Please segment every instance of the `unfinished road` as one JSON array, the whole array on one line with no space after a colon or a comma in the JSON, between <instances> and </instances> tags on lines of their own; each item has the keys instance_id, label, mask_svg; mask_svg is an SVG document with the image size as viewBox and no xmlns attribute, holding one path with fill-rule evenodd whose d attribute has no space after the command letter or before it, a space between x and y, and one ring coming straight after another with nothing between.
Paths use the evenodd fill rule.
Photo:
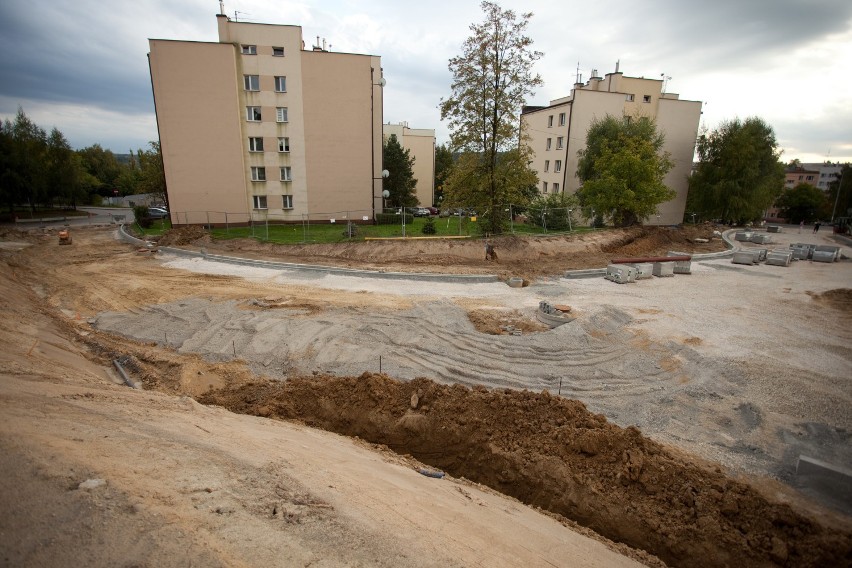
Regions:
<instances>
[{"instance_id":1,"label":"unfinished road","mask_svg":"<svg viewBox=\"0 0 852 568\"><path fill-rule=\"evenodd\" d=\"M55 246L54 236L7 238L5 258L16 279L39 295L44 310L56 314L87 348L124 359L129 371L149 388L201 397L216 389L243 388L256 377L281 379L312 375L348 377L377 372L408 381L420 376L439 383L551 393L583 402L590 411L621 427L634 426L655 441L719 465L727 474L759 476L754 483L835 527L848 523L848 501L828 499L799 483L794 472L800 454L834 464L852 464L852 389L849 383L852 346L852 262L827 264L801 261L787 267L731 265L729 258L694 262L691 274L621 286L601 279L567 280L557 276L566 268L584 268L609 256L651 252L640 243L657 236L537 243L534 256L516 241L499 245L501 266L459 261L480 252L455 243L454 272L516 274L534 279L530 287L510 288L503 283L467 284L378 279L229 265L162 254L141 253L116 240L113 230L77 231L72 248ZM443 262L430 263L421 243L406 243L397 251L396 264L369 258L358 261L356 247L341 246L340 264L397 270L418 256L418 271L437 271ZM549 331L534 320L540 300L570 306L576 321ZM778 558L794 558L795 544L769 541L763 545ZM662 545L653 551L673 564L692 552ZM779 234L780 241L828 240L824 235ZM611 537L644 548L618 527L608 527ZM561 246L579 259L573 267L554 252ZM547 427L539 433L515 425L526 436L547 436ZM233 405L233 395L223 395L218 404ZM259 257L268 251L252 249L245 254ZM525 260L513 266L513 255Z\"/></svg>"}]
</instances>

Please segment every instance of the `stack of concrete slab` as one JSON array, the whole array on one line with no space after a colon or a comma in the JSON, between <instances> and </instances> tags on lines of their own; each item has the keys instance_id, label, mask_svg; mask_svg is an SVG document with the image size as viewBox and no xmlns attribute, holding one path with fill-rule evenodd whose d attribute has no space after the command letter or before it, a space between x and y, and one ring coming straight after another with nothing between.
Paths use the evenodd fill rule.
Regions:
<instances>
[{"instance_id":1,"label":"stack of concrete slab","mask_svg":"<svg viewBox=\"0 0 852 568\"><path fill-rule=\"evenodd\" d=\"M759 263L758 257L753 250L742 250L734 253L732 260L732 263L737 264L753 265Z\"/></svg>"},{"instance_id":2,"label":"stack of concrete slab","mask_svg":"<svg viewBox=\"0 0 852 568\"><path fill-rule=\"evenodd\" d=\"M782 232L782 227L774 225L771 225L767 226L767 232L772 233L778 233Z\"/></svg>"},{"instance_id":3,"label":"stack of concrete slab","mask_svg":"<svg viewBox=\"0 0 852 568\"><path fill-rule=\"evenodd\" d=\"M691 260L678 260L674 261L673 272L675 274L691 274ZM674 251L667 251L667 257L684 257L689 258L692 256L687 253Z\"/></svg>"},{"instance_id":4,"label":"stack of concrete slab","mask_svg":"<svg viewBox=\"0 0 852 568\"><path fill-rule=\"evenodd\" d=\"M836 253L832 251L821 251L815 250L812 254L812 261L817 262L831 263L835 262Z\"/></svg>"},{"instance_id":5,"label":"stack of concrete slab","mask_svg":"<svg viewBox=\"0 0 852 568\"><path fill-rule=\"evenodd\" d=\"M785 266L785 267L789 266L794 257L794 251L785 249L778 249L770 251L767 255L766 260L767 265Z\"/></svg>"},{"instance_id":6,"label":"stack of concrete slab","mask_svg":"<svg viewBox=\"0 0 852 568\"><path fill-rule=\"evenodd\" d=\"M812 254L816 247L817 246L813 244L801 243L793 243L789 246L793 251L793 258L800 260L806 260L812 258Z\"/></svg>"},{"instance_id":7,"label":"stack of concrete slab","mask_svg":"<svg viewBox=\"0 0 852 568\"><path fill-rule=\"evenodd\" d=\"M814 249L814 253L821 252L828 252L833 253L833 261L838 262L841 258L842 251L841 247L829 245L817 245ZM813 259L816 260L816 258Z\"/></svg>"},{"instance_id":8,"label":"stack of concrete slab","mask_svg":"<svg viewBox=\"0 0 852 568\"><path fill-rule=\"evenodd\" d=\"M607 266L605 278L611 281L622 284L625 283L631 283L636 281L637 270L633 266L618 264L611 264Z\"/></svg>"},{"instance_id":9,"label":"stack of concrete slab","mask_svg":"<svg viewBox=\"0 0 852 568\"><path fill-rule=\"evenodd\" d=\"M750 237L750 242L761 244L767 244L772 242L772 236L765 234L755 233Z\"/></svg>"},{"instance_id":10,"label":"stack of concrete slab","mask_svg":"<svg viewBox=\"0 0 852 568\"><path fill-rule=\"evenodd\" d=\"M636 269L636 280L649 279L653 277L653 263L637 263L629 265Z\"/></svg>"},{"instance_id":11,"label":"stack of concrete slab","mask_svg":"<svg viewBox=\"0 0 852 568\"><path fill-rule=\"evenodd\" d=\"M752 236L753 236L753 232L747 231L739 231L735 233L735 240L743 242L749 242Z\"/></svg>"},{"instance_id":12,"label":"stack of concrete slab","mask_svg":"<svg viewBox=\"0 0 852 568\"><path fill-rule=\"evenodd\" d=\"M657 277L670 277L674 276L674 264L671 262L654 262L652 270L652 274Z\"/></svg>"}]
</instances>

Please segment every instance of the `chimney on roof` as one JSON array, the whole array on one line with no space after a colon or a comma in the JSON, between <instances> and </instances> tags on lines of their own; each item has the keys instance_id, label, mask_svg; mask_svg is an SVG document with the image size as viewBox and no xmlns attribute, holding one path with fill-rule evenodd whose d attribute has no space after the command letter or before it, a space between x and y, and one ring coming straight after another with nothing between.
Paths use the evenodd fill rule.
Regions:
<instances>
[{"instance_id":1,"label":"chimney on roof","mask_svg":"<svg viewBox=\"0 0 852 568\"><path fill-rule=\"evenodd\" d=\"M621 60L617 60L615 68L615 73L619 73L620 61Z\"/></svg>"},{"instance_id":2,"label":"chimney on roof","mask_svg":"<svg viewBox=\"0 0 852 568\"><path fill-rule=\"evenodd\" d=\"M219 1L220 9L220 15L225 15L224 3L223 0L221 0Z\"/></svg>"}]
</instances>

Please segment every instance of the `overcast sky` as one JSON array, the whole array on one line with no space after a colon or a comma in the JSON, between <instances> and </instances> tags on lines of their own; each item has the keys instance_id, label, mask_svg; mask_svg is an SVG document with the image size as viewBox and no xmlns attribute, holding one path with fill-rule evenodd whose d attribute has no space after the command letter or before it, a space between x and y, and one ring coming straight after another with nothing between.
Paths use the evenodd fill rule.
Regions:
<instances>
[{"instance_id":1,"label":"overcast sky","mask_svg":"<svg viewBox=\"0 0 852 568\"><path fill-rule=\"evenodd\" d=\"M668 77L667 89L684 99L705 101L702 125L712 129L725 119L761 116L774 127L785 161L852 161L852 0L716 0L697 3L674 0L563 2L552 0L502 0L502 8L534 12L528 33L544 56L535 66L545 83L527 103L542 105L569 94L578 65L585 81L593 68L602 75L614 71L617 59L625 76ZM5 0L0 3L0 117L12 118L19 106L42 128L58 127L76 149L96 143L119 153L146 146L157 135L147 58L148 38L217 41L218 0L74 0ZM483 19L478 0L411 2L403 0L225 0L225 11L232 19L301 26L308 47L320 36L331 44L331 50L381 55L386 79L384 114L385 122L407 121L412 128L435 128L439 144L448 140L447 126L440 121L438 103L449 94L448 59L459 54L470 24Z\"/></svg>"}]
</instances>

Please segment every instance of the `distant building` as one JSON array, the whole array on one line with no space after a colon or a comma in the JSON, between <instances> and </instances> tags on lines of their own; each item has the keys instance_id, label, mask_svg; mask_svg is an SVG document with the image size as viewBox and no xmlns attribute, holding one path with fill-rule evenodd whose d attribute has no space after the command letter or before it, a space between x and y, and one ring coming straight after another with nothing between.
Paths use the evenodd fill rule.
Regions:
<instances>
[{"instance_id":1,"label":"distant building","mask_svg":"<svg viewBox=\"0 0 852 568\"><path fill-rule=\"evenodd\" d=\"M806 163L802 164L802 167L808 170L818 172L819 175L816 186L823 191L828 191L831 183L832 182L840 179L843 166L844 165L827 162L821 163Z\"/></svg>"},{"instance_id":2,"label":"distant building","mask_svg":"<svg viewBox=\"0 0 852 568\"><path fill-rule=\"evenodd\" d=\"M804 183L817 187L818 187L820 172L814 169L810 169L802 165L802 166L785 167L785 189L792 188L799 184Z\"/></svg>"},{"instance_id":3,"label":"distant building","mask_svg":"<svg viewBox=\"0 0 852 568\"><path fill-rule=\"evenodd\" d=\"M391 135L395 135L403 149L410 151L410 156L414 158L413 173L414 177L417 181L415 193L420 205L425 207L432 206L434 202L435 147L435 129L415 129L409 128L408 123L404 122L397 124L383 124L383 137L385 142Z\"/></svg>"},{"instance_id":4,"label":"distant building","mask_svg":"<svg viewBox=\"0 0 852 568\"><path fill-rule=\"evenodd\" d=\"M702 105L700 101L680 100L678 94L663 92L663 80L630 77L625 76L617 70L601 79L594 70L587 83L577 82L570 95L551 101L548 106L524 107L521 116L522 127L529 138L529 144L533 154L532 168L538 172L541 193L575 193L581 184L576 175L578 160L578 151L585 148L587 132L593 120L611 116L646 116L655 120L659 131L665 135L664 150L669 152L675 165L663 182L677 193L675 198L658 206L659 215L646 220L648 224L680 224L683 220L688 186L687 179L691 170Z\"/></svg>"},{"instance_id":5,"label":"distant building","mask_svg":"<svg viewBox=\"0 0 852 568\"><path fill-rule=\"evenodd\" d=\"M324 41L306 50L300 26L236 22L221 14L217 15L219 43L150 39L149 62L172 221L177 224L234 223L271 219L298 221L308 214L342 218L348 213L359 220L381 207L381 171L383 107L381 58L377 56L329 52Z\"/></svg>"}]
</instances>

